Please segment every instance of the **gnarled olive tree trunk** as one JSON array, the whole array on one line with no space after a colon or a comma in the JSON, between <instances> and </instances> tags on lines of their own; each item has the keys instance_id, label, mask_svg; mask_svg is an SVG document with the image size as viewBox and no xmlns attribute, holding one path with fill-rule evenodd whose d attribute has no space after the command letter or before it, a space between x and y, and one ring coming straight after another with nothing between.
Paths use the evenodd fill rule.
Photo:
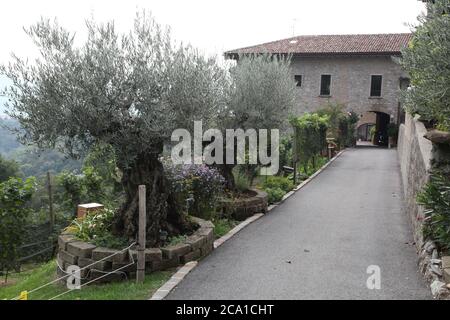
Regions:
<instances>
[{"instance_id":1,"label":"gnarled olive tree trunk","mask_svg":"<svg viewBox=\"0 0 450 320\"><path fill-rule=\"evenodd\" d=\"M225 187L228 191L232 191L232 192L236 191L235 179L234 178L233 171L234 165L220 164L222 165L217 165L217 168L220 173L224 178L225 180Z\"/></svg>"},{"instance_id":2,"label":"gnarled olive tree trunk","mask_svg":"<svg viewBox=\"0 0 450 320\"><path fill-rule=\"evenodd\" d=\"M182 233L189 232L193 227L185 218L181 209L174 200L168 189L168 182L164 175L164 169L156 154L139 154L132 166L125 168L120 168L123 174L122 181L126 197L126 201L119 210L115 224L113 229L114 233L126 236L131 239L135 239L138 232L139 202L138 189L139 185L146 185L147 240L147 246L154 246L160 244L161 231L166 231L170 235L176 235Z\"/></svg>"}]
</instances>

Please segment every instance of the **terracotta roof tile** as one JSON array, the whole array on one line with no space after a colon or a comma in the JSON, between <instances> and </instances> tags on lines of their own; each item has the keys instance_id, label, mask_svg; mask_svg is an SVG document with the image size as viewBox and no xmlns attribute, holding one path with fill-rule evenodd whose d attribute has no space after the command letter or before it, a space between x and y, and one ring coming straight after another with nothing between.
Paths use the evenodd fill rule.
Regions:
<instances>
[{"instance_id":1,"label":"terracotta roof tile","mask_svg":"<svg viewBox=\"0 0 450 320\"><path fill-rule=\"evenodd\" d=\"M412 37L412 33L399 33L397 34L365 34L343 35L315 35L299 36L238 49L225 52L226 56L231 57L240 54L263 53L290 53L296 55L320 55L349 54L367 54L371 55L384 54L400 54L401 49L406 46Z\"/></svg>"}]
</instances>

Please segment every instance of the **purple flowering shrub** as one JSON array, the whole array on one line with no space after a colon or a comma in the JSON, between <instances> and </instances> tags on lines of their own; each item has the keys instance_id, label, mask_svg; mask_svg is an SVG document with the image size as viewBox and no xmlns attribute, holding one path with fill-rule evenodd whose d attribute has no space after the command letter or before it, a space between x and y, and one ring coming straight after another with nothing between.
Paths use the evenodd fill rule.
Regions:
<instances>
[{"instance_id":1,"label":"purple flowering shrub","mask_svg":"<svg viewBox=\"0 0 450 320\"><path fill-rule=\"evenodd\" d=\"M206 165L176 165L165 163L165 172L170 184L170 189L173 194L181 206L187 207L187 199L191 198L194 200L189 203L189 214L203 218L211 218L214 213L217 198L223 193L224 189L225 180L217 169L209 167Z\"/></svg>"}]
</instances>

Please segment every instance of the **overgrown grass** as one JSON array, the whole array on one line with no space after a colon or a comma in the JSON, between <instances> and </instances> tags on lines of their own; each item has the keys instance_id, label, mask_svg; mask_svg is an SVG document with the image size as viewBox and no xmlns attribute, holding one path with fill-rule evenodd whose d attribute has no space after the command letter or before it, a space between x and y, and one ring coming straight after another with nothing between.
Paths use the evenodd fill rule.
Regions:
<instances>
[{"instance_id":1,"label":"overgrown grass","mask_svg":"<svg viewBox=\"0 0 450 320\"><path fill-rule=\"evenodd\" d=\"M75 290L60 297L59 300L144 300L149 298L162 284L168 280L174 271L161 271L149 274L145 276L145 280L143 284L136 284L135 279L130 279L126 281L99 285L88 285L83 287L79 290ZM53 260L34 269L11 275L12 284L8 286L0 287L0 299L11 299L19 295L21 291L25 290L29 291L53 280L56 279L56 262ZM52 284L28 295L28 299L33 300L46 300L55 296L68 290L63 284Z\"/></svg>"},{"instance_id":2,"label":"overgrown grass","mask_svg":"<svg viewBox=\"0 0 450 320\"><path fill-rule=\"evenodd\" d=\"M234 220L222 218L218 218L213 220L214 228L214 234L216 238L220 238L221 237L227 233L236 226L239 222Z\"/></svg>"}]
</instances>

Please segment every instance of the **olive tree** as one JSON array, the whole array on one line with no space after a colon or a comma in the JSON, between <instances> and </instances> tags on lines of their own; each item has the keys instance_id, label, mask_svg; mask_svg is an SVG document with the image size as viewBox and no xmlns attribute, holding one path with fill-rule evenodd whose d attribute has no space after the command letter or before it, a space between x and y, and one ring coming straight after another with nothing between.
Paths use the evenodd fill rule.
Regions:
<instances>
[{"instance_id":1,"label":"olive tree","mask_svg":"<svg viewBox=\"0 0 450 320\"><path fill-rule=\"evenodd\" d=\"M137 232L138 208L138 185L147 185L147 237L149 244L153 245L159 242L161 229L172 235L185 231L191 227L167 190L167 183L162 165L159 159L165 141L169 139L173 130L178 127L188 127L193 120L211 119L214 112L223 108L223 93L219 86L225 74L212 58L204 58L193 49L182 45L177 46L171 41L169 31L162 28L150 17L143 13L137 15L132 30L125 34L117 33L113 22L99 24L91 20L87 22L87 40L79 46L74 44L74 35L54 22L43 19L26 30L39 50L40 56L32 63L17 57L8 65L1 67L1 72L11 79L13 83L6 91L10 99L8 114L19 121L23 129L20 139L45 147L57 148L74 157L82 155L94 144L103 143L111 146L116 156L116 164L122 174L121 180L127 199L117 213L114 232L134 239Z\"/></svg>"},{"instance_id":2,"label":"olive tree","mask_svg":"<svg viewBox=\"0 0 450 320\"><path fill-rule=\"evenodd\" d=\"M222 126L228 129L253 129L257 131L261 129L285 129L288 117L292 111L295 103L295 93L296 85L290 70L290 57L282 57L266 54L259 55L244 55L240 56L235 66L230 69L230 85L227 89L228 101L226 112L221 122ZM219 166L221 172L227 182L227 188L231 190L235 190L234 179L232 174L233 164L225 164Z\"/></svg>"}]
</instances>

